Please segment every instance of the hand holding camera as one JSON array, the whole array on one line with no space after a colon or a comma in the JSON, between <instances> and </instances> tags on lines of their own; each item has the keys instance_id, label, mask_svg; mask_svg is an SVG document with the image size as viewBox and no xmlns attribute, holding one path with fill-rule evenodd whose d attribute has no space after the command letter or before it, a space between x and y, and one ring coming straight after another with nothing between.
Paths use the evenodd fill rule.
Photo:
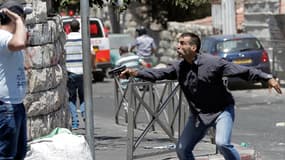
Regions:
<instances>
[{"instance_id":1,"label":"hand holding camera","mask_svg":"<svg viewBox=\"0 0 285 160\"><path fill-rule=\"evenodd\" d=\"M14 22L17 20L20 20L18 19L22 20L20 16L17 14L13 12L6 8L4 8L0 10L0 16L1 22L6 20L9 19Z\"/></svg>"}]
</instances>

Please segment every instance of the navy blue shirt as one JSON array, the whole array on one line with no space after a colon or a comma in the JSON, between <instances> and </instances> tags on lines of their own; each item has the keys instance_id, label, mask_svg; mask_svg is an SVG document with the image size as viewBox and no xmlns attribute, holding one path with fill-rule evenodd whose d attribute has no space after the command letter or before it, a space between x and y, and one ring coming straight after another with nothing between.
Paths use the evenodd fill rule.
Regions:
<instances>
[{"instance_id":1,"label":"navy blue shirt","mask_svg":"<svg viewBox=\"0 0 285 160\"><path fill-rule=\"evenodd\" d=\"M174 63L167 68L153 69L146 69L138 71L138 77L146 80L153 81L165 79L174 80L178 80L182 90L183 91L188 102L192 113L205 114L204 117L213 117L213 119L222 111L229 105L234 105L234 100L232 95L224 84L222 77L226 76L231 77L239 77L247 81L264 81L268 80L270 75L254 68L238 65L227 61L221 58L207 54L197 54L196 58L194 59L192 65L184 60L179 61Z\"/></svg>"}]
</instances>

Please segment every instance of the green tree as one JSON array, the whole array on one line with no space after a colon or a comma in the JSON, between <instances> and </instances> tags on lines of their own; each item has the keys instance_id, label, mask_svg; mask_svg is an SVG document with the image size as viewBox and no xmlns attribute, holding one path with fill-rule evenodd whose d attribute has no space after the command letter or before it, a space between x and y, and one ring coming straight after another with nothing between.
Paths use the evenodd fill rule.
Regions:
<instances>
[{"instance_id":1,"label":"green tree","mask_svg":"<svg viewBox=\"0 0 285 160\"><path fill-rule=\"evenodd\" d=\"M135 1L137 1L141 3L150 3L154 5L174 6L177 7L183 8L187 10L188 9L192 6L201 6L205 4L209 4L210 2L210 0L132 0ZM109 2L114 6L115 6L121 11L125 10L130 3L133 2L130 0L89 0L89 3L90 7L97 6L101 8L103 7L104 3L105 2ZM53 6L57 12L60 8L65 7L72 4L79 4L80 0L52 0Z\"/></svg>"},{"instance_id":2,"label":"green tree","mask_svg":"<svg viewBox=\"0 0 285 160\"><path fill-rule=\"evenodd\" d=\"M167 21L185 21L204 17L210 14L210 7L211 5L210 0L131 0L89 0L90 7L96 6L102 8L107 1L109 5L110 14L109 12L112 25L113 32L117 33L120 32L119 17L118 15L125 10L126 10L130 3L135 2L141 3L146 5L151 6L151 11L147 14L152 20L157 22L165 26ZM80 5L80 0L52 0L53 7L55 11L59 13L62 8L73 7L72 9L79 11Z\"/></svg>"}]
</instances>

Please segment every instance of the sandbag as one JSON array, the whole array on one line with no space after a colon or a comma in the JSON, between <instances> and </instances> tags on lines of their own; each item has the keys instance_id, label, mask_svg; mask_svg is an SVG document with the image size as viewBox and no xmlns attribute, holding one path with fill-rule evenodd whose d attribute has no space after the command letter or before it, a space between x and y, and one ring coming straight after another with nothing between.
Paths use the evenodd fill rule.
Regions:
<instances>
[{"instance_id":1,"label":"sandbag","mask_svg":"<svg viewBox=\"0 0 285 160\"><path fill-rule=\"evenodd\" d=\"M84 137L85 136L72 134L72 132L67 129L63 128L55 128L49 135L39 138L28 143L29 149L26 156L25 160L92 160L92 157L90 149L88 144Z\"/></svg>"}]
</instances>

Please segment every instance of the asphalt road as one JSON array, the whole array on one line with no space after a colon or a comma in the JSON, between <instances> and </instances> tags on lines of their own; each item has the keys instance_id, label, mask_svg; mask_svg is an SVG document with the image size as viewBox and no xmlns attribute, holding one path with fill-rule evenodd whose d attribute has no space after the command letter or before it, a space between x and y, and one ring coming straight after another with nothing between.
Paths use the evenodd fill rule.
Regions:
<instances>
[{"instance_id":1,"label":"asphalt road","mask_svg":"<svg viewBox=\"0 0 285 160\"><path fill-rule=\"evenodd\" d=\"M233 133L232 139L234 143L240 144L244 142L254 148L259 153L260 157L264 160L284 160L285 158L285 95L277 95L276 92L272 91L271 92L267 89L245 89L241 90L236 90L232 92L236 100L236 121ZM285 90L283 87L283 93Z\"/></svg>"},{"instance_id":2,"label":"asphalt road","mask_svg":"<svg viewBox=\"0 0 285 160\"><path fill-rule=\"evenodd\" d=\"M239 87L233 89L232 92L236 100L236 114L235 125L233 131L232 141L237 144L241 144L242 143L254 148L258 152L259 156L262 160L285 160L285 126L283 125L285 122L285 93L282 95L278 95L273 91L270 92L268 89L262 89L259 87L246 86L245 88ZM93 93L95 109L94 108L95 116L103 117L114 120L114 85L112 79L107 79L103 82L98 82L93 84ZM285 87L282 91L285 92Z\"/></svg>"}]
</instances>

